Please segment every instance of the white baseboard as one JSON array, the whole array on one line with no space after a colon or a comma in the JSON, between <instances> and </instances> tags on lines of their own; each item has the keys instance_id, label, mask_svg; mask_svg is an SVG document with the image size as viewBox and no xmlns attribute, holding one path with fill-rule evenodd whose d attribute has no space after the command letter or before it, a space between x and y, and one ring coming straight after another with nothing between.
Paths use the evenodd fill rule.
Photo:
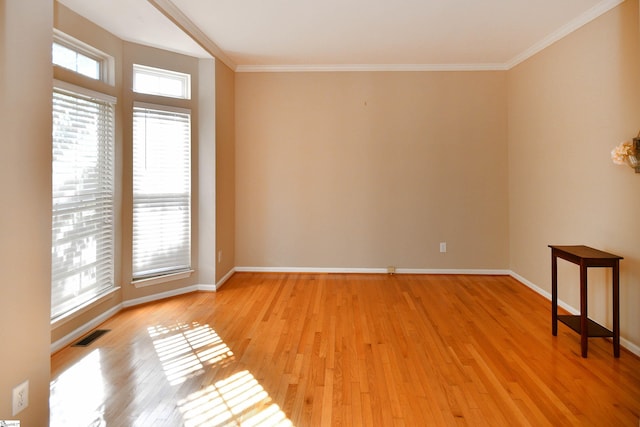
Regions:
<instances>
[{"instance_id":1,"label":"white baseboard","mask_svg":"<svg viewBox=\"0 0 640 427\"><path fill-rule=\"evenodd\" d=\"M191 286L174 290L151 295L144 297L139 298L125 301L122 304L123 308L131 307L147 303L188 293L198 291L200 285L193 285Z\"/></svg>"},{"instance_id":2,"label":"white baseboard","mask_svg":"<svg viewBox=\"0 0 640 427\"><path fill-rule=\"evenodd\" d=\"M510 275L510 270L494 269L408 269L400 268L395 270L397 274L424 274L439 275L437 274L446 275Z\"/></svg>"},{"instance_id":3,"label":"white baseboard","mask_svg":"<svg viewBox=\"0 0 640 427\"><path fill-rule=\"evenodd\" d=\"M125 308L133 307L139 305L196 291L207 291L216 292L216 285L192 285L192 286L152 295L145 297L125 301L121 303L95 318L58 340L51 344L50 349L51 354L60 350L73 342L117 314Z\"/></svg>"},{"instance_id":4,"label":"white baseboard","mask_svg":"<svg viewBox=\"0 0 640 427\"><path fill-rule=\"evenodd\" d=\"M545 297L547 300L551 301L552 295L549 293L523 277L512 271L510 275L517 280L537 293ZM572 306L559 299L558 302L558 306L564 309L571 314L577 315L581 312Z\"/></svg>"},{"instance_id":5,"label":"white baseboard","mask_svg":"<svg viewBox=\"0 0 640 427\"><path fill-rule=\"evenodd\" d=\"M258 272L281 273L315 273L319 274L328 273L359 274L387 274L387 268L329 268L307 267L259 267L243 266L234 268L236 272ZM420 269L396 268L395 274L448 274L471 275L510 275L512 271L508 270L480 269Z\"/></svg>"},{"instance_id":6,"label":"white baseboard","mask_svg":"<svg viewBox=\"0 0 640 427\"><path fill-rule=\"evenodd\" d=\"M515 279L550 301L552 297L550 293L542 289L533 283L523 277L512 271L511 271L510 275ZM640 346L639 346L624 338L620 336L620 341L621 347L623 347L635 355L640 357ZM575 315L579 315L580 311L572 306L558 299L558 305L564 309L571 314Z\"/></svg>"},{"instance_id":7,"label":"white baseboard","mask_svg":"<svg viewBox=\"0 0 640 427\"><path fill-rule=\"evenodd\" d=\"M114 307L55 342L50 347L52 354L68 345L121 311L122 309L184 294L197 291L215 292L223 286L235 272L262 272L285 273L320 273L387 274L386 268L308 268L286 267L234 267L214 285L201 284L126 301ZM551 301L551 294L513 271L509 270L475 269L401 269L396 269L396 274L449 274L472 275L508 275L547 299ZM640 346L621 337L621 345L629 351L640 357ZM579 310L560 300L557 304L571 314L579 314Z\"/></svg>"},{"instance_id":8,"label":"white baseboard","mask_svg":"<svg viewBox=\"0 0 640 427\"><path fill-rule=\"evenodd\" d=\"M640 357L640 346L637 345L621 337L620 339L621 347L625 348L632 353Z\"/></svg>"},{"instance_id":9,"label":"white baseboard","mask_svg":"<svg viewBox=\"0 0 640 427\"><path fill-rule=\"evenodd\" d=\"M214 292L218 290L232 277L235 272L261 272L284 273L320 273L367 274L387 274L387 268L326 268L308 267L304 268L296 267L234 267L214 285L208 284L200 284L130 300L125 301L92 320L59 340L51 344L51 354L63 348L115 315L123 309L188 293L197 291ZM511 275L510 270L470 269L409 269L397 268L395 274L449 274L478 275Z\"/></svg>"},{"instance_id":10,"label":"white baseboard","mask_svg":"<svg viewBox=\"0 0 640 427\"><path fill-rule=\"evenodd\" d=\"M55 353L70 344L101 324L121 311L123 307L122 304L119 304L83 325L50 345L50 350L51 354Z\"/></svg>"},{"instance_id":11,"label":"white baseboard","mask_svg":"<svg viewBox=\"0 0 640 427\"><path fill-rule=\"evenodd\" d=\"M349 273L353 274L372 273L386 273L387 269L377 268L332 268L310 267L264 267L243 266L234 268L236 272L252 272L259 273L257 272L275 273L315 273L319 274L328 273Z\"/></svg>"},{"instance_id":12,"label":"white baseboard","mask_svg":"<svg viewBox=\"0 0 640 427\"><path fill-rule=\"evenodd\" d=\"M220 289L229 279L236 272L236 268L232 268L231 270L216 283L214 287L214 291L216 291Z\"/></svg>"}]
</instances>

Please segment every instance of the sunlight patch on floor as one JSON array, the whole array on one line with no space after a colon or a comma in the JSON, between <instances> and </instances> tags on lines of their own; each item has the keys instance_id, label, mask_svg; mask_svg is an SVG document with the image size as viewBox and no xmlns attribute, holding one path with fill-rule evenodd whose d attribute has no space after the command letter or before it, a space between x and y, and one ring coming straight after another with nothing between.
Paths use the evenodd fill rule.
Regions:
<instances>
[{"instance_id":1,"label":"sunlight patch on floor","mask_svg":"<svg viewBox=\"0 0 640 427\"><path fill-rule=\"evenodd\" d=\"M164 369L167 379L171 385L179 385L191 376L202 374L205 366L217 363L234 355L231 351L212 328L207 325L194 324L190 325L183 324L170 328L159 326L148 328L149 335L153 340L154 346Z\"/></svg>"},{"instance_id":2,"label":"sunlight patch on floor","mask_svg":"<svg viewBox=\"0 0 640 427\"><path fill-rule=\"evenodd\" d=\"M251 374L247 371L241 371L202 390L192 394L178 404L185 417L185 427L199 427L233 425L252 426L293 426L278 406L272 402L268 394Z\"/></svg>"},{"instance_id":3,"label":"sunlight patch on floor","mask_svg":"<svg viewBox=\"0 0 640 427\"><path fill-rule=\"evenodd\" d=\"M100 349L96 349L66 370L50 383L50 407L57 412L51 414L51 427L85 426L98 427L107 426L103 417L105 397L105 387L102 374Z\"/></svg>"},{"instance_id":4,"label":"sunlight patch on floor","mask_svg":"<svg viewBox=\"0 0 640 427\"><path fill-rule=\"evenodd\" d=\"M189 395L178 402L178 407L183 416L185 427L229 426L293 426L286 416L272 400L264 389L248 370L243 370ZM172 386L180 385L190 378L204 374L206 370L219 368L219 364L230 361L235 355L210 326L194 324L180 324L172 327L158 326L147 328L167 379Z\"/></svg>"}]
</instances>

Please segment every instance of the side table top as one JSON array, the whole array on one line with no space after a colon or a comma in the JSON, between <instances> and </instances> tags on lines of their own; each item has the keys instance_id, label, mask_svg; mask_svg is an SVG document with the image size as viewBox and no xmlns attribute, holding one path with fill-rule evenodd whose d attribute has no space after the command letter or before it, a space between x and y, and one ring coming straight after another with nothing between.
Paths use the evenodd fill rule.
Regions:
<instances>
[{"instance_id":1,"label":"side table top","mask_svg":"<svg viewBox=\"0 0 640 427\"><path fill-rule=\"evenodd\" d=\"M616 259L620 260L624 258L623 257L586 246L582 245L572 245L568 246L552 245L547 245L551 248L564 253L570 255L583 259Z\"/></svg>"}]
</instances>

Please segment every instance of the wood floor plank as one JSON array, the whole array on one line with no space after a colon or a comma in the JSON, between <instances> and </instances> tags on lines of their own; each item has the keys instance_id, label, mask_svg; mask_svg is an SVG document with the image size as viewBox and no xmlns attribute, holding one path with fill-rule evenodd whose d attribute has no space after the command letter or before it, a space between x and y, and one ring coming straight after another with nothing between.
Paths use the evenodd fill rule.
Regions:
<instances>
[{"instance_id":1,"label":"wood floor plank","mask_svg":"<svg viewBox=\"0 0 640 427\"><path fill-rule=\"evenodd\" d=\"M557 338L550 334L550 302L508 276L296 274L236 273L218 293L193 293L124 310L99 327L112 330L86 348L68 347L52 356L51 426L188 426L290 425L303 426L574 426L638 426L640 422L640 359L624 349L620 359L613 358L610 340L590 339L588 359L580 357L580 337L561 324Z\"/></svg>"}]
</instances>

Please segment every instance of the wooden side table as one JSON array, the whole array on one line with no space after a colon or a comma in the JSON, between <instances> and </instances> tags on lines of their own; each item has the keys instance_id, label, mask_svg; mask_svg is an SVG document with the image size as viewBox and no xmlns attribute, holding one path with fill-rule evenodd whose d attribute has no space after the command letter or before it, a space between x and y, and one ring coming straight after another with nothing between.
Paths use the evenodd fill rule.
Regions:
<instances>
[{"instance_id":1,"label":"wooden side table","mask_svg":"<svg viewBox=\"0 0 640 427\"><path fill-rule=\"evenodd\" d=\"M619 313L619 262L623 257L605 252L586 246L561 246L549 245L552 251L552 334L557 337L557 324L558 320L565 324L581 335L581 351L583 359L587 357L588 337L613 337L613 343L614 357L618 358L620 354ZM588 267L612 267L613 317L613 332L588 318L587 293L587 271ZM557 261L558 257L580 266L580 315L557 315Z\"/></svg>"}]
</instances>

